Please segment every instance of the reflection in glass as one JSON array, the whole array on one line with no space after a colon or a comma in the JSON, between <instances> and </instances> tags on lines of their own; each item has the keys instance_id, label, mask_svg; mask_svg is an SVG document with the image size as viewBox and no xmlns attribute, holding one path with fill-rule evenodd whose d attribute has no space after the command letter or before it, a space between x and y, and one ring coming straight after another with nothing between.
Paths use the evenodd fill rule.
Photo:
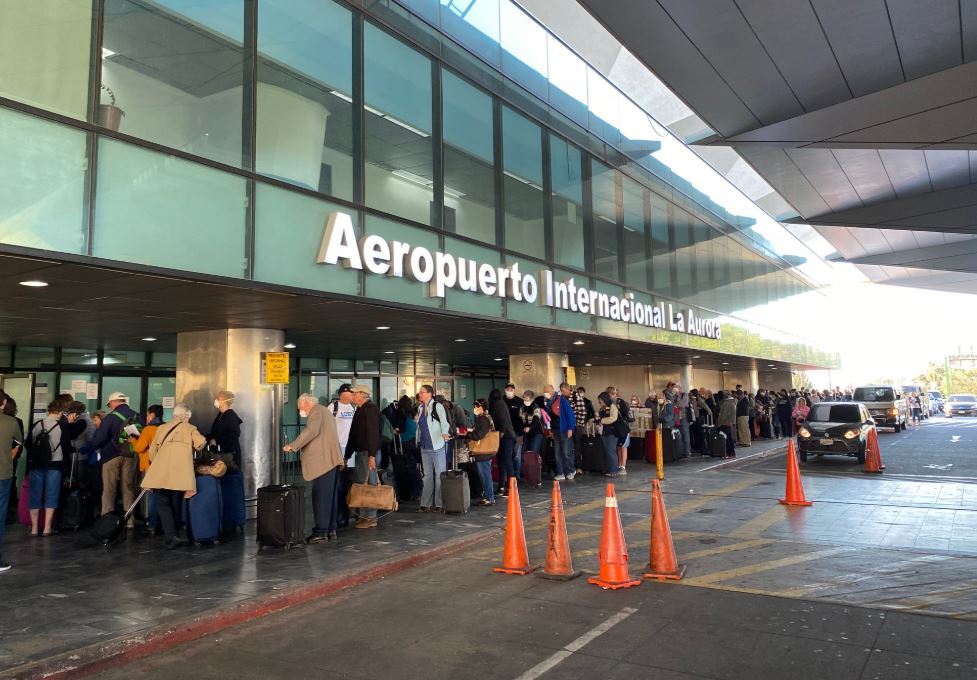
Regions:
<instances>
[{"instance_id":1,"label":"reflection in glass","mask_svg":"<svg viewBox=\"0 0 977 680\"><path fill-rule=\"evenodd\" d=\"M441 0L440 15L442 30L493 65L498 66L500 62L500 25L499 0Z\"/></svg>"},{"instance_id":2,"label":"reflection in glass","mask_svg":"<svg viewBox=\"0 0 977 680\"><path fill-rule=\"evenodd\" d=\"M629 285L644 289L648 287L648 259L646 251L646 217L647 191L638 183L626 176L622 176L624 253L625 259L625 279Z\"/></svg>"},{"instance_id":3,"label":"reflection in glass","mask_svg":"<svg viewBox=\"0 0 977 680\"><path fill-rule=\"evenodd\" d=\"M544 206L542 168L542 139L540 127L504 105L502 112L503 162L504 175L503 185L505 216L505 244L508 249L537 258L545 258Z\"/></svg>"},{"instance_id":4,"label":"reflection in glass","mask_svg":"<svg viewBox=\"0 0 977 680\"><path fill-rule=\"evenodd\" d=\"M365 197L367 205L396 215L427 224L432 224L433 176L431 63L429 59L368 22L364 27L364 65L365 103L364 126L366 155L365 178Z\"/></svg>"},{"instance_id":5,"label":"reflection in glass","mask_svg":"<svg viewBox=\"0 0 977 680\"><path fill-rule=\"evenodd\" d=\"M329 0L263 0L259 5L258 30L258 72L256 140L256 169L259 173L348 200L353 199L352 12Z\"/></svg>"},{"instance_id":6,"label":"reflection in glass","mask_svg":"<svg viewBox=\"0 0 977 680\"><path fill-rule=\"evenodd\" d=\"M616 280L620 279L618 263L618 232L615 177L615 172L605 165L593 159L591 165L591 186L593 221L595 273L599 275Z\"/></svg>"},{"instance_id":7,"label":"reflection in glass","mask_svg":"<svg viewBox=\"0 0 977 680\"><path fill-rule=\"evenodd\" d=\"M215 0L204 3L189 3L184 0L160 0L151 4L119 0L105 0L102 60L102 88L98 124L187 152L236 166L242 163L243 3L238 0Z\"/></svg>"},{"instance_id":8,"label":"reflection in glass","mask_svg":"<svg viewBox=\"0 0 977 680\"><path fill-rule=\"evenodd\" d=\"M654 292L667 296L672 295L672 259L670 243L670 229L669 218L671 211L671 206L665 199L654 193L650 193L650 207L652 248L652 288Z\"/></svg>"},{"instance_id":9,"label":"reflection in glass","mask_svg":"<svg viewBox=\"0 0 977 680\"><path fill-rule=\"evenodd\" d=\"M8 244L62 252L83 253L85 248L84 176L87 160L86 133L0 107L0 204L0 242Z\"/></svg>"},{"instance_id":10,"label":"reflection in glass","mask_svg":"<svg viewBox=\"0 0 977 680\"><path fill-rule=\"evenodd\" d=\"M5 97L84 121L87 114L92 13L92 0L46 0L42 2L15 2L0 3L0 96Z\"/></svg>"},{"instance_id":11,"label":"reflection in glass","mask_svg":"<svg viewBox=\"0 0 977 680\"><path fill-rule=\"evenodd\" d=\"M495 219L495 190L493 160L493 106L491 97L476 89L448 71L442 71L443 98L444 180L444 229L493 244L496 242Z\"/></svg>"},{"instance_id":12,"label":"reflection in glass","mask_svg":"<svg viewBox=\"0 0 977 680\"><path fill-rule=\"evenodd\" d=\"M247 265L245 239L245 181L242 177L103 137L99 140L96 207L93 238L94 256L162 267L240 278L245 276Z\"/></svg>"},{"instance_id":13,"label":"reflection in glass","mask_svg":"<svg viewBox=\"0 0 977 680\"><path fill-rule=\"evenodd\" d=\"M584 242L582 200L581 151L558 136L551 135L550 140L551 171L552 185L553 239L554 261L560 264L584 269Z\"/></svg>"}]
</instances>

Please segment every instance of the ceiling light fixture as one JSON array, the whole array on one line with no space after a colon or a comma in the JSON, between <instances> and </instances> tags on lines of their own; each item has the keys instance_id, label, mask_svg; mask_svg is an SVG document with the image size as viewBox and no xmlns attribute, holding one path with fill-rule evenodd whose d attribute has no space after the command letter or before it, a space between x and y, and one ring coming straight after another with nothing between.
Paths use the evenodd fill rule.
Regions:
<instances>
[{"instance_id":1,"label":"ceiling light fixture","mask_svg":"<svg viewBox=\"0 0 977 680\"><path fill-rule=\"evenodd\" d=\"M593 365L590 363L585 363L585 367L590 367Z\"/></svg>"},{"instance_id":2,"label":"ceiling light fixture","mask_svg":"<svg viewBox=\"0 0 977 680\"><path fill-rule=\"evenodd\" d=\"M578 340L573 342L573 344L577 346L581 346L585 344L585 342L581 340Z\"/></svg>"},{"instance_id":3,"label":"ceiling light fixture","mask_svg":"<svg viewBox=\"0 0 977 680\"><path fill-rule=\"evenodd\" d=\"M497 357L493 359L495 360L493 361L500 362L504 360L502 357Z\"/></svg>"},{"instance_id":4,"label":"ceiling light fixture","mask_svg":"<svg viewBox=\"0 0 977 680\"><path fill-rule=\"evenodd\" d=\"M388 355L392 355L396 353L393 351L384 351L384 354Z\"/></svg>"},{"instance_id":5,"label":"ceiling light fixture","mask_svg":"<svg viewBox=\"0 0 977 680\"><path fill-rule=\"evenodd\" d=\"M44 281L38 280L26 280L19 282L19 285L30 287L47 287L48 283Z\"/></svg>"},{"instance_id":6,"label":"ceiling light fixture","mask_svg":"<svg viewBox=\"0 0 977 680\"><path fill-rule=\"evenodd\" d=\"M722 365L729 365L729 362L722 362Z\"/></svg>"},{"instance_id":7,"label":"ceiling light fixture","mask_svg":"<svg viewBox=\"0 0 977 680\"><path fill-rule=\"evenodd\" d=\"M455 342L466 342L466 339L464 338L457 338L456 337Z\"/></svg>"},{"instance_id":8,"label":"ceiling light fixture","mask_svg":"<svg viewBox=\"0 0 977 680\"><path fill-rule=\"evenodd\" d=\"M381 325L382 326L375 326L376 330L389 330L390 328L389 326L385 326Z\"/></svg>"},{"instance_id":9,"label":"ceiling light fixture","mask_svg":"<svg viewBox=\"0 0 977 680\"><path fill-rule=\"evenodd\" d=\"M158 339L154 337L144 337L140 340L147 342L154 342Z\"/></svg>"},{"instance_id":10,"label":"ceiling light fixture","mask_svg":"<svg viewBox=\"0 0 977 680\"><path fill-rule=\"evenodd\" d=\"M694 359L698 359L701 358L701 355L694 355L690 358Z\"/></svg>"},{"instance_id":11,"label":"ceiling light fixture","mask_svg":"<svg viewBox=\"0 0 977 680\"><path fill-rule=\"evenodd\" d=\"M293 343L288 343L283 346L286 349L292 349L296 348L296 345Z\"/></svg>"}]
</instances>

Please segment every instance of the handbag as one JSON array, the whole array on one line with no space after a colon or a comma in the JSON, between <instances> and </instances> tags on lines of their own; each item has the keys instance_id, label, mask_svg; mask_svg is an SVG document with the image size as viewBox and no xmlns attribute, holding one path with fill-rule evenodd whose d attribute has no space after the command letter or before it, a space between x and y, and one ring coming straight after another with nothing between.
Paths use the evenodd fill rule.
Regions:
<instances>
[{"instance_id":1,"label":"handbag","mask_svg":"<svg viewBox=\"0 0 977 680\"><path fill-rule=\"evenodd\" d=\"M227 472L228 469L226 463L222 460L218 458L202 463L200 463L195 466L195 474L201 476L211 476L217 478L223 477Z\"/></svg>"},{"instance_id":2,"label":"handbag","mask_svg":"<svg viewBox=\"0 0 977 680\"><path fill-rule=\"evenodd\" d=\"M352 484L347 495L347 505L351 508L386 510L392 512L397 511L398 503L394 486L383 484L379 482L374 485L368 482Z\"/></svg>"}]
</instances>

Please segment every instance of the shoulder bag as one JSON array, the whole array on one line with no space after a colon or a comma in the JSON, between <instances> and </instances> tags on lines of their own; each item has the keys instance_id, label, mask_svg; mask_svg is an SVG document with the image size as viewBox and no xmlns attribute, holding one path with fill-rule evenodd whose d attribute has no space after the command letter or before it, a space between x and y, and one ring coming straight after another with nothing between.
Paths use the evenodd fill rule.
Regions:
<instances>
[{"instance_id":1,"label":"shoulder bag","mask_svg":"<svg viewBox=\"0 0 977 680\"><path fill-rule=\"evenodd\" d=\"M495 428L493 420L489 416L490 430L481 439L469 441L469 448L472 455L484 455L497 453L500 447L500 434Z\"/></svg>"}]
</instances>

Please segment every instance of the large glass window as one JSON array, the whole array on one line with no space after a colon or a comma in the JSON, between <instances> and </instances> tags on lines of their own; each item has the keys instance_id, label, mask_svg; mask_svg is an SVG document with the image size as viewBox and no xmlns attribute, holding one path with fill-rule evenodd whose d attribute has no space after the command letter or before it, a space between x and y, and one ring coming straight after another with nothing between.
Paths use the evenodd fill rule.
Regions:
<instances>
[{"instance_id":1,"label":"large glass window","mask_svg":"<svg viewBox=\"0 0 977 680\"><path fill-rule=\"evenodd\" d=\"M105 0L102 60L102 89L96 122L102 126L232 165L242 164L243 45L243 0L210 0L206 2L189 3L184 0L158 0L152 3L133 2L129 0Z\"/></svg>"},{"instance_id":2,"label":"large glass window","mask_svg":"<svg viewBox=\"0 0 977 680\"><path fill-rule=\"evenodd\" d=\"M545 258L545 239L544 216L542 139L540 127L526 118L507 107L502 108L503 164L504 174L503 184L505 219L505 244L508 249L534 257Z\"/></svg>"},{"instance_id":3,"label":"large glass window","mask_svg":"<svg viewBox=\"0 0 977 680\"><path fill-rule=\"evenodd\" d=\"M490 243L496 244L493 121L493 105L491 97L476 89L448 71L442 71L443 100L444 216L444 229Z\"/></svg>"},{"instance_id":4,"label":"large glass window","mask_svg":"<svg viewBox=\"0 0 977 680\"><path fill-rule=\"evenodd\" d=\"M238 176L103 137L99 142L99 156L93 254L98 257L238 278L245 276L247 265L245 242L245 180Z\"/></svg>"},{"instance_id":5,"label":"large glass window","mask_svg":"<svg viewBox=\"0 0 977 680\"><path fill-rule=\"evenodd\" d=\"M556 263L584 269L584 237L582 203L581 151L561 138L551 134L550 141L553 224L553 243L554 259Z\"/></svg>"},{"instance_id":6,"label":"large glass window","mask_svg":"<svg viewBox=\"0 0 977 680\"><path fill-rule=\"evenodd\" d=\"M426 224L432 224L433 187L432 98L431 63L429 59L368 22L364 27L365 137L366 160L365 173L365 199L368 206Z\"/></svg>"},{"instance_id":7,"label":"large glass window","mask_svg":"<svg viewBox=\"0 0 977 680\"><path fill-rule=\"evenodd\" d=\"M626 268L625 272L627 284L641 288L647 288L649 284L648 279L648 262L646 250L646 216L647 190L632 179L622 176L623 186L623 225L625 264Z\"/></svg>"},{"instance_id":8,"label":"large glass window","mask_svg":"<svg viewBox=\"0 0 977 680\"><path fill-rule=\"evenodd\" d=\"M353 199L353 56L352 52L353 16L351 11L329 0L263 0L259 3L258 32L258 64L256 146L256 172L348 200Z\"/></svg>"},{"instance_id":9,"label":"large glass window","mask_svg":"<svg viewBox=\"0 0 977 680\"><path fill-rule=\"evenodd\" d=\"M35 117L0 108L0 229L0 242L27 247L76 253L85 252L85 203L86 134L68 127L44 121Z\"/></svg>"},{"instance_id":10,"label":"large glass window","mask_svg":"<svg viewBox=\"0 0 977 680\"><path fill-rule=\"evenodd\" d=\"M671 262L672 258L669 235L670 228L669 219L671 211L671 206L666 200L656 194L652 193L650 197L650 205L652 248L652 283L653 291L659 294L667 296L672 295L672 269Z\"/></svg>"},{"instance_id":11,"label":"large glass window","mask_svg":"<svg viewBox=\"0 0 977 680\"><path fill-rule=\"evenodd\" d=\"M690 232L689 215L684 211L676 207L673 211L674 242L675 248L676 286L675 295L681 299L685 299L694 295L694 269Z\"/></svg>"},{"instance_id":12,"label":"large glass window","mask_svg":"<svg viewBox=\"0 0 977 680\"><path fill-rule=\"evenodd\" d=\"M595 273L602 276L616 280L621 279L618 264L618 255L619 251L618 240L619 229L617 219L617 207L615 173L612 169L593 159L591 165L591 187L593 220Z\"/></svg>"},{"instance_id":13,"label":"large glass window","mask_svg":"<svg viewBox=\"0 0 977 680\"><path fill-rule=\"evenodd\" d=\"M39 1L3 0L0 4L0 95L78 119L86 119L89 87L89 68L91 44L92 0L49 0Z\"/></svg>"}]
</instances>

